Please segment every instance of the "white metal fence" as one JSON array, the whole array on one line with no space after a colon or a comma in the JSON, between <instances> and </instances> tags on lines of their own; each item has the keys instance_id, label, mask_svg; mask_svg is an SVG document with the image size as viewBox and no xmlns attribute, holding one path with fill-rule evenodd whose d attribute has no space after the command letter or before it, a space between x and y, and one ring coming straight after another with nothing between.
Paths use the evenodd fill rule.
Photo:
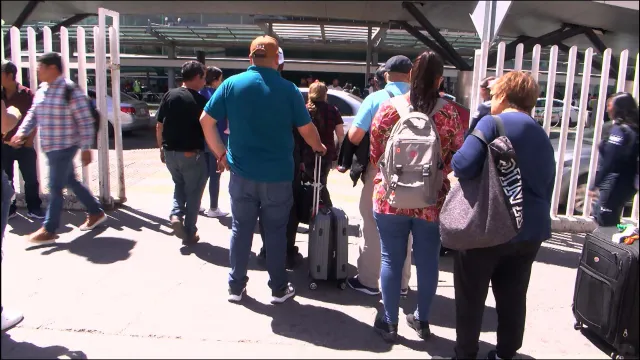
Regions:
<instances>
[{"instance_id":1,"label":"white metal fence","mask_svg":"<svg viewBox=\"0 0 640 360\"><path fill-rule=\"evenodd\" d=\"M556 159L557 163L555 185L552 200L551 213L554 231L584 232L593 230L596 225L591 216L591 199L588 190L588 185L594 182L598 161L598 146L601 140L606 104L612 53L611 49L606 49L603 56L597 104L591 119L593 133L590 146L591 152L588 168L581 166L581 156L586 126L589 87L592 77L592 61L594 50L590 47L585 53L581 78L576 76L577 58L577 47L573 46L569 52L568 68L565 78L565 89L561 119L570 119L571 107L574 91L574 84L581 83L581 92L578 101L578 123L574 135L573 157L569 172L565 174L565 154L569 137L570 121L561 120L559 135L559 142L556 149L557 155ZM552 110L557 76L558 46L552 46L549 58L549 67L547 75L546 97L543 126L547 134L551 134ZM479 82L487 75L487 62L490 42L483 42L480 50L476 50L475 57L471 110L476 108L480 101ZM618 75L616 82L616 92L630 91L637 102L639 99L639 72L638 55L636 55L635 72L632 89L628 89L626 78L629 50L623 50L620 55ZM498 45L495 77L501 76L505 71L522 70L524 45L517 45L514 69L504 69L506 44L503 42ZM540 74L541 46L537 45L533 48L531 74L538 82ZM630 220L638 223L638 193L633 199L633 206ZM568 187L563 176L569 176ZM561 209L565 210L563 214L558 213ZM581 205L576 209L576 204Z\"/></svg>"},{"instance_id":2,"label":"white metal fence","mask_svg":"<svg viewBox=\"0 0 640 360\"><path fill-rule=\"evenodd\" d=\"M59 32L60 40L60 53L63 59L64 75L69 79L71 67L78 70L77 84L87 93L87 69L95 69L96 79L96 105L102 117L97 144L97 157L93 157L98 166L98 184L99 200L107 209L117 203L126 201L122 140L120 118L120 68L119 39L119 13L101 7L98 12L100 25L93 27L93 36L95 55L93 63L87 63L86 35L83 27L77 26L77 63L70 63L70 50L68 28L62 27ZM53 35L50 27L43 27L43 44L39 47L36 41L36 31L31 27L26 28L28 61L23 63L20 34L20 29L13 27L9 30L11 60L17 67L17 81L22 83L22 69L27 67L29 76L29 87L35 92L38 86L37 73L37 56L52 51ZM107 98L107 70L111 71L112 85L112 123L114 131L117 186L117 197L112 196L110 188L110 177ZM46 157L42 153L36 136L35 146L38 153L37 170L41 194L45 188L41 174L47 174ZM75 200L75 196L69 196L65 198L65 208L82 209L82 205ZM82 168L82 180L85 185L91 187L90 165ZM24 184L20 173L19 180L14 184L19 184L18 199L24 198ZM113 18L113 26L108 27L108 33L110 48L108 52L106 48L107 31L106 16ZM2 58L5 59L4 44L2 45ZM42 197L47 200L47 194ZM4 34L0 35L4 40Z\"/></svg>"}]
</instances>

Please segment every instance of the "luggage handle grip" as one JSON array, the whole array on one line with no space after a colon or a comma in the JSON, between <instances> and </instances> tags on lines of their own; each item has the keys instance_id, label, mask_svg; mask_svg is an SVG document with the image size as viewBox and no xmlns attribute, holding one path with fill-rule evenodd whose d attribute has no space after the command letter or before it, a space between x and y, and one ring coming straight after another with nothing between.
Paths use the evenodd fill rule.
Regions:
<instances>
[{"instance_id":1,"label":"luggage handle grip","mask_svg":"<svg viewBox=\"0 0 640 360\"><path fill-rule=\"evenodd\" d=\"M315 217L318 213L319 209L320 195L320 190L321 186L320 181L320 177L321 160L322 156L320 152L315 152L314 176L313 190L313 204L312 202L313 208L312 217Z\"/></svg>"}]
</instances>

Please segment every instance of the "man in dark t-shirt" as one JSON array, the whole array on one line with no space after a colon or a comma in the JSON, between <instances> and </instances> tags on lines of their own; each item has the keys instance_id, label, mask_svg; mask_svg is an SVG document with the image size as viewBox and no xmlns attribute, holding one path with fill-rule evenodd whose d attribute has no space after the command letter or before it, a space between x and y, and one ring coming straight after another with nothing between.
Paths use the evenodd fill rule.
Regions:
<instances>
[{"instance_id":1,"label":"man in dark t-shirt","mask_svg":"<svg viewBox=\"0 0 640 360\"><path fill-rule=\"evenodd\" d=\"M197 61L188 61L182 67L183 86L172 89L164 95L156 115L157 123L156 134L161 160L167 166L175 185L173 204L170 216L171 224L175 234L182 239L183 245L193 245L199 241L196 224L201 201L208 176L206 161L204 155L204 135L199 119L206 104L206 98L197 92L205 85L205 66Z\"/></svg>"},{"instance_id":2,"label":"man in dark t-shirt","mask_svg":"<svg viewBox=\"0 0 640 360\"><path fill-rule=\"evenodd\" d=\"M37 173L37 155L34 145L34 141L37 131L33 131L27 138L23 146L16 148L11 147L7 143L14 136L31 106L33 102L34 94L30 89L17 82L16 76L18 69L11 61L6 61L2 63L2 99L7 106L13 106L19 110L22 116L16 126L3 137L1 156L2 168L8 176L11 185L14 186L14 164L17 162L25 184L25 198L27 206L27 217L34 219L44 219L45 213L41 207L42 202L39 193L39 183ZM16 201L14 198L9 210L9 218L16 216L17 212Z\"/></svg>"}]
</instances>

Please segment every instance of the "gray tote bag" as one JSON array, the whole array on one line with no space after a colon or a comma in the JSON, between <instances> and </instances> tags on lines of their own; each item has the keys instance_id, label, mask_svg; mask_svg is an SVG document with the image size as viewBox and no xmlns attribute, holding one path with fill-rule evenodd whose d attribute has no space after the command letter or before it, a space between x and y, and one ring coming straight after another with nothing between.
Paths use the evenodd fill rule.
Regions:
<instances>
[{"instance_id":1,"label":"gray tote bag","mask_svg":"<svg viewBox=\"0 0 640 360\"><path fill-rule=\"evenodd\" d=\"M522 182L515 152L511 143L505 134L502 121L499 117L493 116L498 130L498 137L489 144L480 131L474 130L471 134L481 140L488 148L487 154L482 172L477 178L466 180L460 179L458 183L453 186L447 196L440 215L440 230L442 245L447 248L455 250L465 250L491 247L507 243L517 235L522 225L522 203L523 199L522 188Z\"/></svg>"}]
</instances>

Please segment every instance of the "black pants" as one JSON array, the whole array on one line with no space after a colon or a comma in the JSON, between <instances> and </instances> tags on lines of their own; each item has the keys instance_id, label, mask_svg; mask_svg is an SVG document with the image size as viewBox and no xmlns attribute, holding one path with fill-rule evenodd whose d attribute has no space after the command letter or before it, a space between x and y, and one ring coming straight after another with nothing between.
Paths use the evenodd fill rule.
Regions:
<instances>
[{"instance_id":1,"label":"black pants","mask_svg":"<svg viewBox=\"0 0 640 360\"><path fill-rule=\"evenodd\" d=\"M513 358L522 345L526 314L526 296L531 272L531 268L541 244L540 242L521 242L506 244L489 248L456 252L454 263L454 279L456 314L456 343L455 350L457 358L477 358L478 345L486 299L490 281L496 302L496 309L498 317L497 340L496 350L499 357L505 359Z\"/></svg>"},{"instance_id":2,"label":"black pants","mask_svg":"<svg viewBox=\"0 0 640 360\"><path fill-rule=\"evenodd\" d=\"M321 163L320 176L320 183L322 184L322 188L320 192L320 200L325 207L332 207L332 203L331 199L330 194L327 187L328 177L332 164L330 161L326 161L323 157L323 162ZM314 163L305 163L304 181L312 182L314 174Z\"/></svg>"},{"instance_id":3,"label":"black pants","mask_svg":"<svg viewBox=\"0 0 640 360\"><path fill-rule=\"evenodd\" d=\"M42 204L39 194L39 183L37 177L37 156L34 147L25 147L15 148L3 143L2 146L2 157L1 155L2 168L8 176L10 183L15 190L13 181L14 177L14 163L16 160L25 183L25 198L28 210L39 210ZM15 199L11 206L11 212L15 211L16 205Z\"/></svg>"},{"instance_id":4,"label":"black pants","mask_svg":"<svg viewBox=\"0 0 640 360\"><path fill-rule=\"evenodd\" d=\"M632 199L636 192L633 174L609 174L601 185L598 201L594 204L592 213L596 220L598 225L607 227L619 225L625 204Z\"/></svg>"},{"instance_id":5,"label":"black pants","mask_svg":"<svg viewBox=\"0 0 640 360\"><path fill-rule=\"evenodd\" d=\"M292 182L293 192L293 202L289 216L286 235L287 239L287 256L293 256L297 254L298 250L295 245L297 232L299 223L297 211L297 205L301 184L301 178L298 164L294 173L294 181ZM261 219L259 219L259 230L264 245L264 231ZM264 246L262 247L261 252L265 252Z\"/></svg>"}]
</instances>

